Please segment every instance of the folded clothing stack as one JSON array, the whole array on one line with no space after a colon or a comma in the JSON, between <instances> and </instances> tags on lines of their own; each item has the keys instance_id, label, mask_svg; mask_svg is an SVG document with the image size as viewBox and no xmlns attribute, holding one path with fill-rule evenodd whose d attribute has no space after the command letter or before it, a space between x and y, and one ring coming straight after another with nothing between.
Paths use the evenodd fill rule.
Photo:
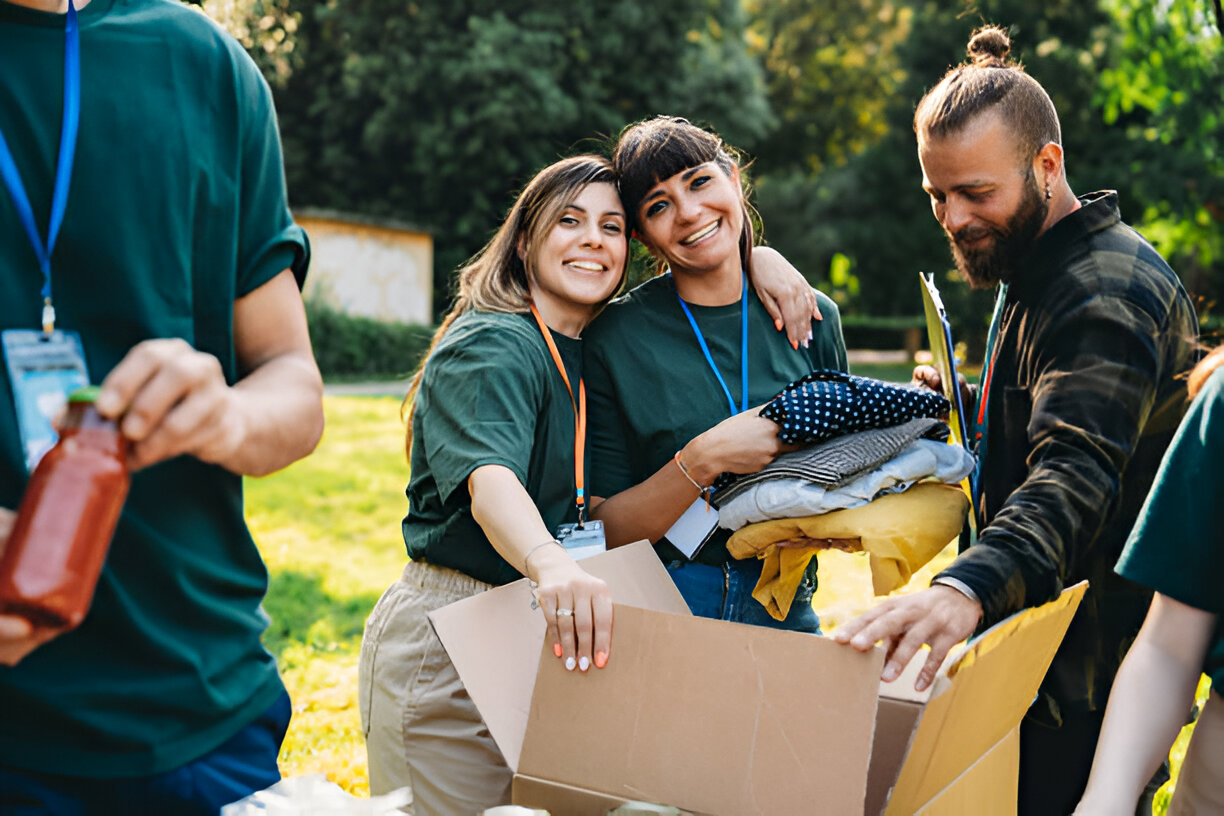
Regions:
<instances>
[{"instance_id":1,"label":"folded clothing stack","mask_svg":"<svg viewBox=\"0 0 1224 816\"><path fill-rule=\"evenodd\" d=\"M875 594L885 594L903 585L959 532L968 507L968 498L956 485L972 472L976 459L960 446L947 444L948 426L935 417L946 415L949 405L941 394L830 371L818 371L788 386L760 412L780 425L779 437L789 443L808 443L810 447L784 454L758 473L722 479L713 497L722 527L736 532L727 543L733 558L759 557L765 561L754 595L776 619L784 619L811 558L833 540L839 549L869 552Z\"/></svg>"}]
</instances>

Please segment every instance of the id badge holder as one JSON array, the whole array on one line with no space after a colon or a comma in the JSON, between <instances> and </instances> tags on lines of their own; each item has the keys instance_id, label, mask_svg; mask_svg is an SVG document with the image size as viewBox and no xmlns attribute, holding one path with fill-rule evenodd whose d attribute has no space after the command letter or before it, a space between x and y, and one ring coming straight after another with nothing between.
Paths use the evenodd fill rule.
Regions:
<instances>
[{"instance_id":1,"label":"id badge holder","mask_svg":"<svg viewBox=\"0 0 1224 816\"><path fill-rule=\"evenodd\" d=\"M606 551L606 542L603 524L601 520L587 520L582 527L572 523L560 524L556 533L556 539L575 560L580 560Z\"/></svg>"},{"instance_id":2,"label":"id badge holder","mask_svg":"<svg viewBox=\"0 0 1224 816\"><path fill-rule=\"evenodd\" d=\"M9 329L0 333L7 371L9 376L27 469L32 472L39 461L58 439L53 423L65 408L68 396L73 390L90 384L81 340L76 332L56 330L48 334L38 330Z\"/></svg>"},{"instance_id":3,"label":"id badge holder","mask_svg":"<svg viewBox=\"0 0 1224 816\"><path fill-rule=\"evenodd\" d=\"M687 559L692 560L713 535L717 528L719 515L717 509L710 505L705 497L698 497L683 513L665 534L666 539L681 552Z\"/></svg>"}]
</instances>

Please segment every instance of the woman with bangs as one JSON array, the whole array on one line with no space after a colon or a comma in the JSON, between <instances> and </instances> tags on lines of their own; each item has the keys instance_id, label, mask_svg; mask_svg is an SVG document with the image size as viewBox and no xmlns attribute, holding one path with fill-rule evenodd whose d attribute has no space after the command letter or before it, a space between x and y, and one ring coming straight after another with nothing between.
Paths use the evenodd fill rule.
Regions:
<instances>
[{"instance_id":1,"label":"woman with bangs","mask_svg":"<svg viewBox=\"0 0 1224 816\"><path fill-rule=\"evenodd\" d=\"M584 377L580 336L587 324L620 288L627 257L626 219L609 161L590 155L564 159L540 171L523 189L491 242L460 270L457 301L441 324L404 402L411 475L406 492L410 508L401 528L411 561L377 604L366 624L359 665L360 707L374 795L409 786L417 815L477 812L509 801L511 774L426 616L435 609L525 576L536 584L535 594L555 656L579 675L610 660L613 607L608 585L586 572L559 542L584 514L583 423L590 377ZM807 284L774 254L774 287L797 314L811 316Z\"/></svg>"},{"instance_id":2,"label":"woman with bangs","mask_svg":"<svg viewBox=\"0 0 1224 816\"><path fill-rule=\"evenodd\" d=\"M651 541L695 615L817 633L820 624L809 602L816 583L814 559L785 621L775 621L751 595L761 573L761 561L730 559L725 545L730 533L715 528L717 514L708 504L710 487L721 473L756 473L784 450L775 423L758 415L758 409L787 384L817 369L848 369L837 306L819 294L821 320L803 343L786 342L757 298L747 297L755 235L736 153L716 135L675 117L657 117L630 126L621 133L612 155L628 222L656 260L660 274L611 304L588 329L584 365L589 384L592 497L608 497L593 512L604 523L609 547L645 538Z\"/></svg>"}]
</instances>

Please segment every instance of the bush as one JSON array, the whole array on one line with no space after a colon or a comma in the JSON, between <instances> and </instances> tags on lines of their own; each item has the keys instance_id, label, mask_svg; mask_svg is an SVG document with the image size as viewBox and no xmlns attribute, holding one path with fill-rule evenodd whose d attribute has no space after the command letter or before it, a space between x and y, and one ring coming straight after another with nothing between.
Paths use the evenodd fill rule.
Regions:
<instances>
[{"instance_id":1,"label":"bush","mask_svg":"<svg viewBox=\"0 0 1224 816\"><path fill-rule=\"evenodd\" d=\"M319 302L307 301L306 311L315 358L324 377L335 378L359 377L381 379L404 379L416 370L421 358L428 348L434 329L423 325L384 322L365 317L348 315Z\"/></svg>"}]
</instances>

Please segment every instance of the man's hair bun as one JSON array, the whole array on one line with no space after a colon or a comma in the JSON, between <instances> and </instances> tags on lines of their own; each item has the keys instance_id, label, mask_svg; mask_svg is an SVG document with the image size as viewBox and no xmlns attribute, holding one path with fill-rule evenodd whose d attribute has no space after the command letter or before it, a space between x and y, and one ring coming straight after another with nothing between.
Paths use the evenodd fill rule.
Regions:
<instances>
[{"instance_id":1,"label":"man's hair bun","mask_svg":"<svg viewBox=\"0 0 1224 816\"><path fill-rule=\"evenodd\" d=\"M991 25L977 29L971 37L967 49L967 53L974 65L979 67L1006 66L1006 58L1010 51L1010 39L1006 31L998 26Z\"/></svg>"}]
</instances>

